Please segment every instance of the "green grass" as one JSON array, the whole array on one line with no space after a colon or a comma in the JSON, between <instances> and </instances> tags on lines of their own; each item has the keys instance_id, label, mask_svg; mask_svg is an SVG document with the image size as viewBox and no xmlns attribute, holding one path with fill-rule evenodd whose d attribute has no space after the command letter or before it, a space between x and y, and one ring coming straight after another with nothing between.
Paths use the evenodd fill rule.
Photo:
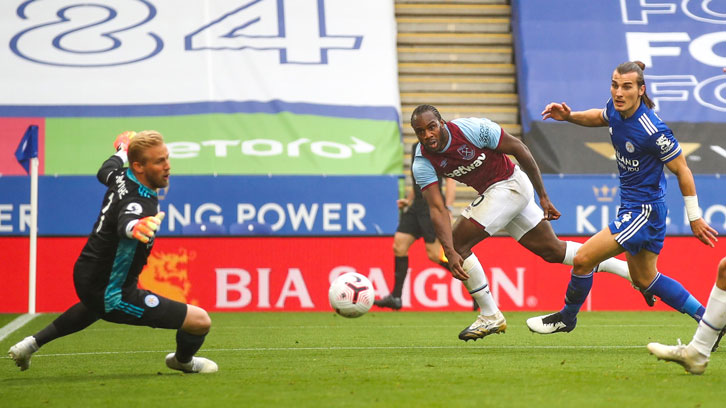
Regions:
<instances>
[{"instance_id":1,"label":"green grass","mask_svg":"<svg viewBox=\"0 0 726 408\"><path fill-rule=\"evenodd\" d=\"M20 315L18 314L11 314L7 313L9 314L0 314L0 327L2 327L9 323L15 319Z\"/></svg>"},{"instance_id":2,"label":"green grass","mask_svg":"<svg viewBox=\"0 0 726 408\"><path fill-rule=\"evenodd\" d=\"M689 342L697 325L679 313L655 312L582 312L577 329L571 333L545 336L530 334L523 322L534 313L507 313L508 333L466 343L457 339L458 332L475 319L475 313L372 312L359 319L346 319L330 313L230 313L213 315L213 328L200 354L218 362L221 371L208 375L189 375L166 369L163 356L174 349L173 331L96 323L83 331L47 344L33 357L31 369L20 373L8 357L0 361L0 404L4 407L71 407L84 406L125 407L183 406L196 407L316 407L339 406L382 407L661 407L722 407L726 398L726 350L714 354L704 376L687 375L679 365L658 361L644 349L649 341L673 343L679 338ZM41 315L0 343L3 352L19 340L48 324L57 315Z\"/></svg>"}]
</instances>

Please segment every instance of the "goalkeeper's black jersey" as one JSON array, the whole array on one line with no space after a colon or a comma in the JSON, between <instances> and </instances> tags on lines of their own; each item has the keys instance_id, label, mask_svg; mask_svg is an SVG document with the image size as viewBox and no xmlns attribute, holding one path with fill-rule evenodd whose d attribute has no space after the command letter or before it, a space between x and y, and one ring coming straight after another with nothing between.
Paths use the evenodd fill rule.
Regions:
<instances>
[{"instance_id":1,"label":"goalkeeper's black jersey","mask_svg":"<svg viewBox=\"0 0 726 408\"><path fill-rule=\"evenodd\" d=\"M81 268L87 284L105 293L107 307L120 300L121 288L129 286L136 287L138 278L154 243L153 237L147 245L135 239L127 238L126 227L133 220L156 215L158 211L158 200L156 192L141 184L129 169L123 167L122 159L114 155L104 162L97 175L99 181L108 186L98 218L77 262L77 269Z\"/></svg>"}]
</instances>

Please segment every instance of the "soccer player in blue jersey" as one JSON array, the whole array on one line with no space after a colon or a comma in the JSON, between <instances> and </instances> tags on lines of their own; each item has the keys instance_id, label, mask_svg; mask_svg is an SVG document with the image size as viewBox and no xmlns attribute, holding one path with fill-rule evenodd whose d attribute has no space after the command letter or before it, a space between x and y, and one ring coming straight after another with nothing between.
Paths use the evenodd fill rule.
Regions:
<instances>
[{"instance_id":1,"label":"soccer player in blue jersey","mask_svg":"<svg viewBox=\"0 0 726 408\"><path fill-rule=\"evenodd\" d=\"M430 105L421 105L415 109L411 117L411 124L420 143L415 153L412 169L415 178L429 207L430 216L449 263L450 271L455 278L461 280L481 309L476 321L460 332L459 338L466 341L505 331L506 321L491 295L488 282L480 262L471 250L479 242L500 231L505 231L522 245L548 262L572 265L573 259L581 244L559 240L548 221L559 219L560 214L550 201L544 187L539 169L527 147L518 139L508 134L497 124L487 119L471 118L444 121L436 108ZM449 177L474 188L480 195L464 210L452 228L443 198L438 188L438 176ZM629 280L626 262L608 258L599 264L597 270L611 272ZM518 167L508 158L509 153L518 160ZM541 209L534 201L535 190L539 198Z\"/></svg>"},{"instance_id":2,"label":"soccer player in blue jersey","mask_svg":"<svg viewBox=\"0 0 726 408\"><path fill-rule=\"evenodd\" d=\"M586 242L575 255L571 279L566 292L565 305L560 312L528 319L527 324L531 331L543 334L572 331L576 325L578 311L592 288L592 271L601 261L625 252L632 281L647 294L656 295L671 307L700 321L705 309L680 283L657 271L656 265L665 237L667 209L664 202L666 183L663 167L667 167L676 177L685 202L687 214L693 234L706 245L713 247L718 233L701 218L694 180L680 147L671 130L652 110L654 105L646 93L642 62L624 62L613 71L611 85L611 97L604 108L573 112L566 103L549 103L542 113L543 120L550 118L589 127L608 126L616 156L620 177L621 204L616 219Z\"/></svg>"},{"instance_id":3,"label":"soccer player in blue jersey","mask_svg":"<svg viewBox=\"0 0 726 408\"><path fill-rule=\"evenodd\" d=\"M165 214L158 211L157 190L168 186L170 172L169 153L161 135L154 131L138 132L125 132L118 136L114 145L118 151L103 163L97 175L99 181L108 187L97 221L74 267L74 287L80 300L43 329L12 346L8 353L22 371L29 369L32 354L48 342L84 329L99 319L115 323L176 330L176 352L166 355L166 364L169 368L190 373L209 373L218 371L217 364L205 358L194 356L203 343L211 325L211 321L206 311L196 306L184 304L138 288L138 277L152 249L156 232ZM129 168L123 167L128 158Z\"/></svg>"}]
</instances>

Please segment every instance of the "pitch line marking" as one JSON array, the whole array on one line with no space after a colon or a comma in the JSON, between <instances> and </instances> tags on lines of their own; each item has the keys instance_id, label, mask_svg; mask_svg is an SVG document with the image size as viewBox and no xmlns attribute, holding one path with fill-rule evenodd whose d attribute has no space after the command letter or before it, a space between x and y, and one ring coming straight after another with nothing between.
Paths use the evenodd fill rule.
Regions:
<instances>
[{"instance_id":1,"label":"pitch line marking","mask_svg":"<svg viewBox=\"0 0 726 408\"><path fill-rule=\"evenodd\" d=\"M339 326L327 325L277 326L255 326L251 325L239 326L214 326L215 330L273 330L288 329L292 328L297 329L371 329L375 328L394 329L410 329L414 328L435 329L460 328L461 324L453 324L449 325L343 325ZM689 324L669 324L665 325L659 324L578 324L578 328L597 327L603 327L636 328L641 327L645 328L652 327L664 327L685 328L690 327ZM115 325L107 327L90 327L84 330L85 332L94 331L98 332L113 331L130 331L128 326ZM508 328L519 328L526 327L526 325L508 324Z\"/></svg>"},{"instance_id":2,"label":"pitch line marking","mask_svg":"<svg viewBox=\"0 0 726 408\"><path fill-rule=\"evenodd\" d=\"M24 314L19 316L15 319L6 325L0 328L0 341L4 340L7 337L18 329L22 327L33 319L39 315L37 314Z\"/></svg>"},{"instance_id":3,"label":"pitch line marking","mask_svg":"<svg viewBox=\"0 0 726 408\"><path fill-rule=\"evenodd\" d=\"M215 348L201 349L201 354L212 352L260 352L283 351L336 351L359 350L456 350L458 349L470 351L472 347L463 346L351 346L329 347L283 347ZM645 345L624 345L620 346L606 345L599 346L591 345L555 346L539 345L529 345L513 346L487 346L476 348L476 350L498 350L521 349L574 350L623 349L645 349ZM36 354L32 357L58 357L99 355L169 353L174 350L136 350L134 351L109 351L66 353Z\"/></svg>"}]
</instances>

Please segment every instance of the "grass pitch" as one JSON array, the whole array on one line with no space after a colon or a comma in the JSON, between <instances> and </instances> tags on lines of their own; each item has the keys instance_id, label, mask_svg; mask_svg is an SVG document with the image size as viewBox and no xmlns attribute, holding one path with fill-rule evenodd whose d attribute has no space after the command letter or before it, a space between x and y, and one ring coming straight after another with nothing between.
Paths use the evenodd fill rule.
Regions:
<instances>
[{"instance_id":1,"label":"grass pitch","mask_svg":"<svg viewBox=\"0 0 726 408\"><path fill-rule=\"evenodd\" d=\"M22 373L7 356L0 360L0 405L4 407L119 407L142 406L197 407L359 407L615 407L723 407L726 400L726 346L714 354L704 376L687 375L679 365L657 361L644 347L651 340L671 344L679 338L688 343L697 327L689 317L673 312L582 312L576 331L545 336L529 333L524 320L538 313L507 312L508 332L466 343L457 339L459 331L476 319L474 312L371 312L357 319L347 319L328 313L213 313L213 329L199 354L217 361L221 371L208 375L188 375L165 368L164 356L174 348L174 331L114 325L100 321L83 331L49 343L33 356L31 369ZM1 351L52 321L57 315L41 315L0 342ZM0 315L1 325L13 320L11 315Z\"/></svg>"}]
</instances>

